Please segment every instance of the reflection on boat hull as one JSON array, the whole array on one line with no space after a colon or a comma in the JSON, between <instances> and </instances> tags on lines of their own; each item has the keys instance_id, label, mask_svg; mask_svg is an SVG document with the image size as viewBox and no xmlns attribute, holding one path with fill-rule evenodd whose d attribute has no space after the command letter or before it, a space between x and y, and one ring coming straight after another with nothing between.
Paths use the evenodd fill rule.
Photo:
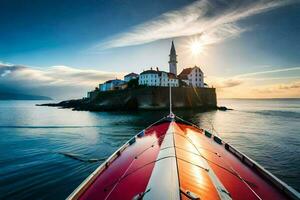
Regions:
<instances>
[{"instance_id":1,"label":"reflection on boat hull","mask_svg":"<svg viewBox=\"0 0 300 200\"><path fill-rule=\"evenodd\" d=\"M241 199L245 200L262 199L299 199L299 193L278 179L259 165L230 145L226 143L220 138L177 117L174 118L166 117L154 124L144 130L131 139L119 149L97 169L67 198L70 199L162 199Z\"/></svg>"}]
</instances>

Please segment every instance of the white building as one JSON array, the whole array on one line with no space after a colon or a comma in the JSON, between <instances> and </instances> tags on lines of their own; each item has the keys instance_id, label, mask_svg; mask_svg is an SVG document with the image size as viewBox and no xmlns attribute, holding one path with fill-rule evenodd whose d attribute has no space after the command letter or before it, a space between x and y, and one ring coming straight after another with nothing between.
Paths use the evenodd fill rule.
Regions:
<instances>
[{"instance_id":1,"label":"white building","mask_svg":"<svg viewBox=\"0 0 300 200\"><path fill-rule=\"evenodd\" d=\"M139 75L139 85L156 86L168 87L170 85L173 87L178 87L179 85L179 81L174 74L165 72L163 71L159 71L157 67L157 70L153 70L152 68L149 70L147 70L143 72Z\"/></svg>"},{"instance_id":2,"label":"white building","mask_svg":"<svg viewBox=\"0 0 300 200\"><path fill-rule=\"evenodd\" d=\"M143 72L139 75L139 85L156 86L160 86L160 81L159 72L151 69L152 70L147 70Z\"/></svg>"},{"instance_id":3,"label":"white building","mask_svg":"<svg viewBox=\"0 0 300 200\"><path fill-rule=\"evenodd\" d=\"M124 76L124 81L128 82L133 79L136 79L140 76L138 74L131 72L133 73L130 73Z\"/></svg>"},{"instance_id":4,"label":"white building","mask_svg":"<svg viewBox=\"0 0 300 200\"><path fill-rule=\"evenodd\" d=\"M187 68L183 69L183 70L178 76L178 78L185 82L188 86L197 87L204 87L204 76L202 70L198 67L196 66L192 68Z\"/></svg>"},{"instance_id":5,"label":"white building","mask_svg":"<svg viewBox=\"0 0 300 200\"><path fill-rule=\"evenodd\" d=\"M119 79L115 79L113 80L109 80L102 84L99 84L99 90L102 91L106 91L113 90L120 87L122 85L127 83L128 82Z\"/></svg>"}]
</instances>

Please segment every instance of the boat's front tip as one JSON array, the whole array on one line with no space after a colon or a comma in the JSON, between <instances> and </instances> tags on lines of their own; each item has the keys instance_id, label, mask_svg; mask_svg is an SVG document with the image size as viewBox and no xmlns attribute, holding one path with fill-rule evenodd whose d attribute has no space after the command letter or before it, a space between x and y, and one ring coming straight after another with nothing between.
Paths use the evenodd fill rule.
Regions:
<instances>
[{"instance_id":1,"label":"boat's front tip","mask_svg":"<svg viewBox=\"0 0 300 200\"><path fill-rule=\"evenodd\" d=\"M300 199L299 193L289 187L263 168L220 138L183 120L171 112L168 116L150 126L132 138L117 151L105 162L76 190L72 194L68 199L163 199L241 199L245 200L266 199L282 200L287 199Z\"/></svg>"}]
</instances>

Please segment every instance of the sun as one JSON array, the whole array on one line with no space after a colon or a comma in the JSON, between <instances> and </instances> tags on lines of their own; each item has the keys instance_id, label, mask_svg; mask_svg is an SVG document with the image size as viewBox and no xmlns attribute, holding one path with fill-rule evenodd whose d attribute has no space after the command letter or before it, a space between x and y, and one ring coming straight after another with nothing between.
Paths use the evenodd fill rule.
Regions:
<instances>
[{"instance_id":1,"label":"sun","mask_svg":"<svg viewBox=\"0 0 300 200\"><path fill-rule=\"evenodd\" d=\"M192 40L189 46L190 46L190 49L193 55L198 55L203 52L203 46L199 40L194 40L193 42Z\"/></svg>"}]
</instances>

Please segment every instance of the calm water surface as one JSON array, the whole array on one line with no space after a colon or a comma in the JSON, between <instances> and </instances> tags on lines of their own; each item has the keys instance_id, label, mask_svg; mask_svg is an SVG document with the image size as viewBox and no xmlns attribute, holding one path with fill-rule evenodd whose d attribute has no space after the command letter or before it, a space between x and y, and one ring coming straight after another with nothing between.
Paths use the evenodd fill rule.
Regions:
<instances>
[{"instance_id":1,"label":"calm water surface","mask_svg":"<svg viewBox=\"0 0 300 200\"><path fill-rule=\"evenodd\" d=\"M99 159L107 157L132 136L144 128L167 114L166 112L133 112L129 113L119 112L109 113L103 112L99 113L75 111L46 107L38 107L33 105L44 102L30 101L0 101L0 199L65 199L101 162L92 163L83 162L64 155L69 154L75 154L85 159L95 158ZM180 111L174 113L207 129L213 130L224 139L252 158L281 179L299 191L300 187L300 169L300 99L293 100L219 100L219 104L234 108L234 110L225 112L219 111L214 111L202 113L194 111Z\"/></svg>"}]
</instances>

